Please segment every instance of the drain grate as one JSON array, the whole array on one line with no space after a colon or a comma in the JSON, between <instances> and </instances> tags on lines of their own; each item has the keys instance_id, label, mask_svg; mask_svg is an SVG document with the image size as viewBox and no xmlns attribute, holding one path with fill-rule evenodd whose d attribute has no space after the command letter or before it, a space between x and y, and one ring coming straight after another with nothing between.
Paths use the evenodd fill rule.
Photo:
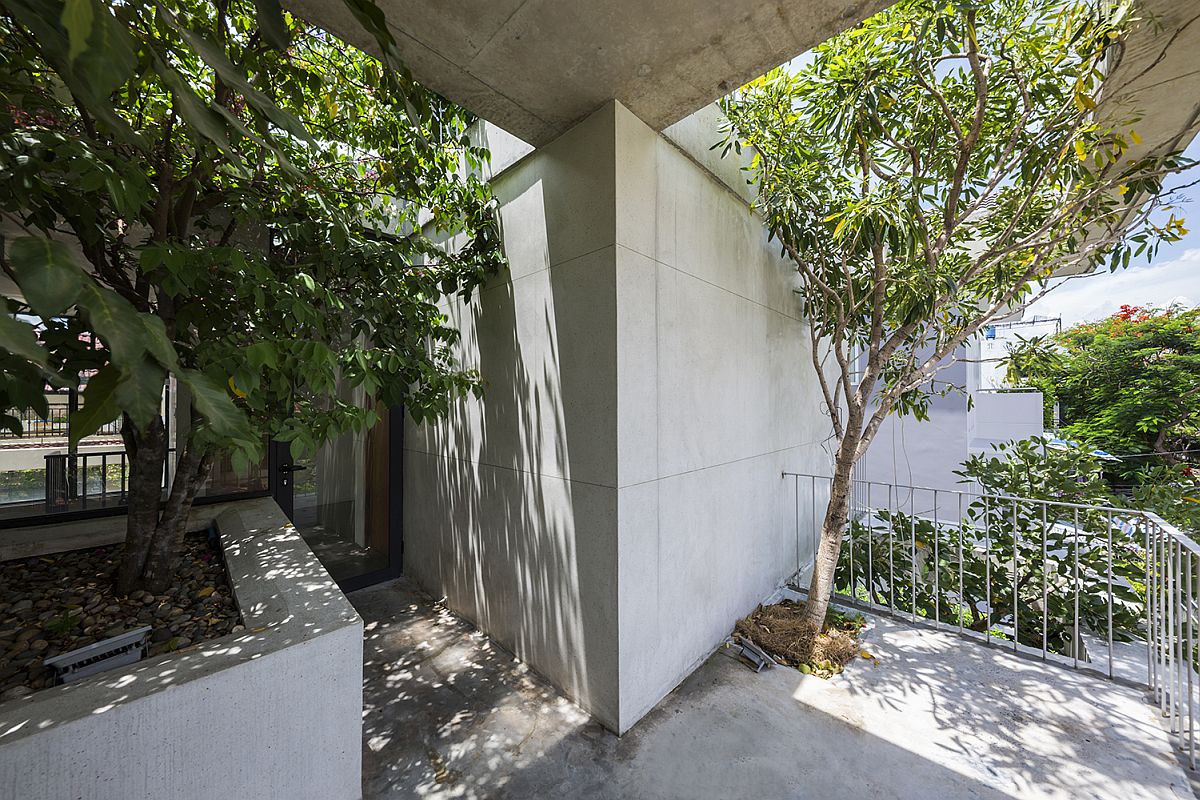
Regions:
<instances>
[{"instance_id":1,"label":"drain grate","mask_svg":"<svg viewBox=\"0 0 1200 800\"><path fill-rule=\"evenodd\" d=\"M108 639L85 646L45 660L44 665L54 670L56 684L72 682L114 668L138 662L145 656L147 640L152 628L148 626L143 626Z\"/></svg>"}]
</instances>

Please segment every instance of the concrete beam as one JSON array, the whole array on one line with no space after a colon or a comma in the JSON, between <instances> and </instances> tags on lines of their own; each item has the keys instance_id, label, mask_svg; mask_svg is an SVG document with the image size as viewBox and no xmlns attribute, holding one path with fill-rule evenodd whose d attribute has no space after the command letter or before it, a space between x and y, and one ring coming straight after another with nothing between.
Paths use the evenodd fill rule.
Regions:
<instances>
[{"instance_id":1,"label":"concrete beam","mask_svg":"<svg viewBox=\"0 0 1200 800\"><path fill-rule=\"evenodd\" d=\"M393 31L404 60L419 81L534 146L548 142L614 98L658 131L888 5L887 0L682 0L497 0L485 3L462 0L377 0ZM340 0L284 0L294 12L370 52L371 40Z\"/></svg>"},{"instance_id":2,"label":"concrete beam","mask_svg":"<svg viewBox=\"0 0 1200 800\"><path fill-rule=\"evenodd\" d=\"M1143 0L1136 11L1142 19L1128 37L1105 82L1097 113L1105 123L1115 128L1136 131L1142 141L1132 144L1124 157L1128 161L1185 150L1200 131L1200 69L1196 64L1195 54L1200 51L1200 8L1191 0ZM1055 272L1056 278L1081 274L1088 270L1080 265Z\"/></svg>"},{"instance_id":3,"label":"concrete beam","mask_svg":"<svg viewBox=\"0 0 1200 800\"><path fill-rule=\"evenodd\" d=\"M1141 118L1133 126L1142 138L1141 144L1132 146L1128 156L1135 158L1185 149L1200 130L1200 68L1195 57L1200 50L1200 6L1192 0L1143 0L1137 11L1143 18L1126 42L1124 51L1105 84L1105 95L1101 101L1101 113L1120 119L1132 113Z\"/></svg>"}]
</instances>

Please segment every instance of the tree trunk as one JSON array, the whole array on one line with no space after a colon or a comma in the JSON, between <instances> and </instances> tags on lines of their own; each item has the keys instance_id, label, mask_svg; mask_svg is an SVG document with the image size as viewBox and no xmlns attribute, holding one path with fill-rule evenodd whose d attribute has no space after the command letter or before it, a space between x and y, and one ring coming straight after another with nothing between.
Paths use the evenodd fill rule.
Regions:
<instances>
[{"instance_id":1,"label":"tree trunk","mask_svg":"<svg viewBox=\"0 0 1200 800\"><path fill-rule=\"evenodd\" d=\"M848 429L839 448L830 485L830 496L823 522L807 599L801 619L803 623L819 631L823 628L834 584L834 576L849 515L849 504L853 472L856 461L857 437L851 442L846 439L853 436L852 430Z\"/></svg>"},{"instance_id":2,"label":"tree trunk","mask_svg":"<svg viewBox=\"0 0 1200 800\"><path fill-rule=\"evenodd\" d=\"M190 440L177 467L170 494L154 532L142 574L142 584L145 589L155 594L161 594L169 588L174 578L188 517L196 495L207 477L211 461L210 454Z\"/></svg>"},{"instance_id":3,"label":"tree trunk","mask_svg":"<svg viewBox=\"0 0 1200 800\"><path fill-rule=\"evenodd\" d=\"M1168 451L1166 442L1168 434L1172 428L1164 427L1157 435L1152 445L1153 449L1163 462L1169 466L1174 466L1181 462L1176 455Z\"/></svg>"},{"instance_id":4,"label":"tree trunk","mask_svg":"<svg viewBox=\"0 0 1200 800\"><path fill-rule=\"evenodd\" d=\"M128 416L124 416L121 434L125 442L130 466L127 496L127 532L117 578L117 589L120 594L127 594L138 587L158 523L162 481L167 448L167 432L161 416L157 416L142 430L138 430Z\"/></svg>"}]
</instances>

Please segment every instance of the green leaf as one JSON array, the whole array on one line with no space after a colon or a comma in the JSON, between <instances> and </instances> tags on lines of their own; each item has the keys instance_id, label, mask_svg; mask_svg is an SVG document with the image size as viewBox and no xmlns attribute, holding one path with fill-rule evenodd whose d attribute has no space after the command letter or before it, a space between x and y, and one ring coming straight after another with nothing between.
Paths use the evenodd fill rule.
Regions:
<instances>
[{"instance_id":1,"label":"green leaf","mask_svg":"<svg viewBox=\"0 0 1200 800\"><path fill-rule=\"evenodd\" d=\"M236 406L225 388L209 377L194 370L181 370L178 374L179 380L188 387L192 394L193 407L216 435L234 438L249 436L249 429L246 417Z\"/></svg>"},{"instance_id":2,"label":"green leaf","mask_svg":"<svg viewBox=\"0 0 1200 800\"><path fill-rule=\"evenodd\" d=\"M46 364L46 353L38 344L36 335L32 326L6 314L1 314L0 319L0 347L15 355L23 358L43 368Z\"/></svg>"},{"instance_id":3,"label":"green leaf","mask_svg":"<svg viewBox=\"0 0 1200 800\"><path fill-rule=\"evenodd\" d=\"M243 165L242 159L230 144L224 122L218 113L208 106L191 87L185 78L159 55L154 53L153 58L157 72L176 100L176 109L180 116L200 135L214 144L234 166L240 169Z\"/></svg>"},{"instance_id":4,"label":"green leaf","mask_svg":"<svg viewBox=\"0 0 1200 800\"><path fill-rule=\"evenodd\" d=\"M119 409L129 415L138 428L142 428L161 412L161 398L167 375L165 371L153 360L142 358L121 370L121 378L117 385L113 396Z\"/></svg>"},{"instance_id":5,"label":"green leaf","mask_svg":"<svg viewBox=\"0 0 1200 800\"><path fill-rule=\"evenodd\" d=\"M5 0L4 6L20 24L28 28L45 58L78 102L123 142L139 147L145 146L143 140L115 110L108 96L129 79L138 64L132 37L123 25L117 21L107 9L93 10L92 30L85 49L72 59L72 45L60 24L65 11L62 0Z\"/></svg>"},{"instance_id":6,"label":"green leaf","mask_svg":"<svg viewBox=\"0 0 1200 800\"><path fill-rule=\"evenodd\" d=\"M219 46L203 35L182 25L173 13L160 4L165 17L172 26L218 74L222 80L242 93L248 103L259 110L274 125L298 138L308 141L312 140L308 130L296 117L282 109L251 84L244 72L233 64ZM277 3L273 3L276 14L281 14Z\"/></svg>"},{"instance_id":7,"label":"green leaf","mask_svg":"<svg viewBox=\"0 0 1200 800\"><path fill-rule=\"evenodd\" d=\"M173 372L179 370L178 358L173 345L167 334L163 321L158 317L148 314L138 314L138 318L144 329L143 343L146 349L158 362L164 369Z\"/></svg>"},{"instance_id":8,"label":"green leaf","mask_svg":"<svg viewBox=\"0 0 1200 800\"><path fill-rule=\"evenodd\" d=\"M112 354L112 359L120 369L127 369L140 360L146 349L146 327L139 318L139 312L126 300L115 292L90 281L86 281L79 294L78 303L80 310L93 330Z\"/></svg>"},{"instance_id":9,"label":"green leaf","mask_svg":"<svg viewBox=\"0 0 1200 800\"><path fill-rule=\"evenodd\" d=\"M291 32L287 27L278 0L255 0L255 7L259 29L262 33L265 40L277 51L284 52L290 44L291 38Z\"/></svg>"},{"instance_id":10,"label":"green leaf","mask_svg":"<svg viewBox=\"0 0 1200 800\"><path fill-rule=\"evenodd\" d=\"M107 97L129 79L137 65L137 58L132 37L123 24L117 21L109 10L103 8L94 17L91 34L85 48L74 65L76 76L87 83L97 97Z\"/></svg>"},{"instance_id":11,"label":"green leaf","mask_svg":"<svg viewBox=\"0 0 1200 800\"><path fill-rule=\"evenodd\" d=\"M94 25L94 8L91 0L66 0L61 17L61 22L68 32L69 42L68 60L74 62L80 54L86 50Z\"/></svg>"},{"instance_id":12,"label":"green leaf","mask_svg":"<svg viewBox=\"0 0 1200 800\"><path fill-rule=\"evenodd\" d=\"M259 341L245 349L245 355L248 362L254 369L260 369L265 366L273 370L278 369L278 358L274 343L267 341Z\"/></svg>"},{"instance_id":13,"label":"green leaf","mask_svg":"<svg viewBox=\"0 0 1200 800\"><path fill-rule=\"evenodd\" d=\"M69 442L71 446L77 445L80 440L95 433L103 425L117 418L121 413L116 401L115 392L121 374L113 365L107 364L88 380L83 396L83 406L69 418Z\"/></svg>"},{"instance_id":14,"label":"green leaf","mask_svg":"<svg viewBox=\"0 0 1200 800\"><path fill-rule=\"evenodd\" d=\"M46 319L59 315L74 304L86 280L68 247L61 242L41 237L20 237L13 241L9 255L16 281L26 301L36 314Z\"/></svg>"}]
</instances>

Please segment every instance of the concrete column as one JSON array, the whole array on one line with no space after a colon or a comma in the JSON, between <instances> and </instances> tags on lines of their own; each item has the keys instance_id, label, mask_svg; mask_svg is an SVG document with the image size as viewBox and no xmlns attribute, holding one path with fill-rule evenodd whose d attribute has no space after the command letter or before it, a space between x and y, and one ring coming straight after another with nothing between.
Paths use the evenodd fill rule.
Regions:
<instances>
[{"instance_id":1,"label":"concrete column","mask_svg":"<svg viewBox=\"0 0 1200 800\"><path fill-rule=\"evenodd\" d=\"M451 318L462 332L461 359L479 370L486 387L485 399L460 402L445 421L406 432L404 569L410 576L512 650L608 726L618 728L616 524L616 346L614 108L611 104L497 176L492 183L499 198L509 269L483 289L475 303L448 303Z\"/></svg>"},{"instance_id":2,"label":"concrete column","mask_svg":"<svg viewBox=\"0 0 1200 800\"><path fill-rule=\"evenodd\" d=\"M830 433L807 368L806 342L791 271L778 257L758 218L750 214L739 165L714 159L707 149L719 136L713 110L695 116L659 135L617 103L611 103L548 145L529 153L495 177L510 269L485 289L477 305L447 304L463 334L462 359L482 372L487 396L459 404L446 422L409 431L406 456L405 570L520 656L613 730L625 731L717 646L737 619L773 591L807 553L807 536L798 550L791 483L780 480L781 469L824 471L820 444Z\"/></svg>"},{"instance_id":3,"label":"concrete column","mask_svg":"<svg viewBox=\"0 0 1200 800\"><path fill-rule=\"evenodd\" d=\"M708 148L720 139L719 113L712 107L658 134L620 106L616 111L616 184L618 584L620 731L634 724L723 641L736 621L769 595L812 553L808 534L797 540L793 487L781 471L828 473L828 460L820 446L831 433L809 362L807 339L792 270L769 242L760 218L748 211L753 194L736 158L722 159Z\"/></svg>"}]
</instances>

